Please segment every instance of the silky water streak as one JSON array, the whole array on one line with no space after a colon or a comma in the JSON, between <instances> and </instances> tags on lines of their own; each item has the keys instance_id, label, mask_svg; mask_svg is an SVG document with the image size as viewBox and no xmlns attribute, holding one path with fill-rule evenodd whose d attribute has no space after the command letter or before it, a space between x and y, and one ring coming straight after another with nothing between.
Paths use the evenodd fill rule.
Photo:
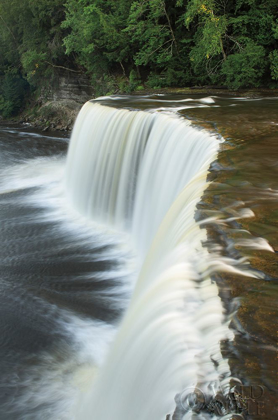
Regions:
<instances>
[{"instance_id":1,"label":"silky water streak","mask_svg":"<svg viewBox=\"0 0 278 420\"><path fill-rule=\"evenodd\" d=\"M181 398L186 389L215 383L229 374L228 366L220 354L219 341L231 334L224 321L223 310L217 287L211 280L210 276L212 264L210 253L201 245L206 239L206 232L195 220L196 207L207 185L206 180L210 163L216 158L220 141L208 132L193 127L184 119L164 114L138 111L120 110L89 102L81 110L76 122L70 143L67 162L67 193L73 207L85 216L104 226L127 233L138 256L138 277L131 301L107 358L90 390L81 395L75 411L75 420L165 420L167 414L173 414L178 405L181 415L175 414L174 418L192 418Z\"/></svg>"}]
</instances>

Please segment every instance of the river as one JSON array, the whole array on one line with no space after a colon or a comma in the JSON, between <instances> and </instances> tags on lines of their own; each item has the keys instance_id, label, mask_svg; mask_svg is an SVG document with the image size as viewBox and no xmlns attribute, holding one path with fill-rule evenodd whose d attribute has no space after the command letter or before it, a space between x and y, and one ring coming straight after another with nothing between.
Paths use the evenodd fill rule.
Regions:
<instances>
[{"instance_id":1,"label":"river","mask_svg":"<svg viewBox=\"0 0 278 420\"><path fill-rule=\"evenodd\" d=\"M278 118L278 99L274 97L244 98L240 97L169 94L161 95L105 97L91 103L87 111L82 111L67 158L69 138L55 134L40 133L27 126L0 125L1 275L1 373L0 418L4 420L61 419L101 419L150 420L164 418L175 411L173 419L223 418L233 412L248 419L274 418L277 392L275 361L276 354L277 284ZM238 386L238 403L228 404L228 391L217 404L216 394L226 386L231 377ZM205 397L196 414L192 414L186 392L194 394L196 386ZM145 281L156 279L151 294ZM177 315L176 307L184 304L187 308ZM179 338L186 333L186 349ZM136 114L125 110L144 110ZM111 408L104 407L108 399ZM180 285L179 278L187 280Z\"/></svg>"}]
</instances>

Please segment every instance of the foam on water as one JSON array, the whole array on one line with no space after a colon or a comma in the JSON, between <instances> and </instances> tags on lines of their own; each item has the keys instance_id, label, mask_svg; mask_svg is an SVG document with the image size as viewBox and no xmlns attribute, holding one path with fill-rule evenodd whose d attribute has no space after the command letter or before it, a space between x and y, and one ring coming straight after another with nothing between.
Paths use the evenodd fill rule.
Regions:
<instances>
[{"instance_id":1,"label":"foam on water","mask_svg":"<svg viewBox=\"0 0 278 420\"><path fill-rule=\"evenodd\" d=\"M220 339L231 338L231 332L224 321L223 310L216 285L210 280L214 271L241 270L216 254L212 257L202 245L206 238L205 230L195 220L196 207L206 187L206 176L211 161L216 158L220 140L204 131L193 128L188 121L157 113L134 112L106 107L97 104L87 103L79 114L71 139L67 163L67 191L70 203L84 216L127 233L138 256L138 278L130 305L105 363L91 389L84 393L75 410L75 419L81 420L114 418L118 420L135 418L139 420L165 419L167 413L174 413L178 397L186 388L223 382L229 375L228 363L221 356L219 345ZM211 98L204 98L206 102L212 103Z\"/></svg>"},{"instance_id":2,"label":"foam on water","mask_svg":"<svg viewBox=\"0 0 278 420\"><path fill-rule=\"evenodd\" d=\"M87 291L85 299L79 295L84 293L78 283L98 284L103 283L103 287L94 291L92 297L113 311L121 311L126 308L134 280L135 265L133 256L123 234L119 235L114 229L98 225L93 221L86 219L69 206L64 191L65 158L61 156L53 157L30 159L18 164L7 166L3 171L0 184L1 204L12 210L13 217L2 220L1 230L3 246L7 252L1 254L1 263L6 267L16 267L22 261L30 260L30 278L32 274L32 264L58 264L65 267L71 262L71 256L74 251L76 264L86 262L109 264L115 261L111 267L73 277L57 275L54 282L58 288L54 293L66 293L71 287L75 288L76 299L86 302L92 295L92 291ZM49 331L49 342L54 341L53 346L33 354L27 355L8 350L10 337L6 329L3 334L7 348L7 358L12 368L1 375L0 384L4 391L5 398L0 410L0 417L12 419L34 420L39 418L43 420L69 420L73 418L71 406L87 383L91 384L96 371L102 363L117 329L117 324L86 317L43 299L35 296L37 289L39 294L43 289L41 283L51 290L51 276L44 275L44 268L30 292L26 292L24 283L26 274L22 273L17 285L7 282L3 274L0 280L1 293L3 300L6 294L12 306L12 310L23 319L24 326L33 325L32 316L38 318L39 331ZM11 227L13 234L17 224L27 228L28 235L21 242L19 235L5 237L2 230ZM56 260L49 260L48 251L44 253L35 244L37 240L47 244L51 241L51 254L57 254ZM36 238L36 226L40 227L45 225L49 227ZM27 249L33 241L35 246ZM111 282L112 286L107 287L106 282ZM14 214L18 210L18 219ZM58 238L67 238L65 242Z\"/></svg>"},{"instance_id":3,"label":"foam on water","mask_svg":"<svg viewBox=\"0 0 278 420\"><path fill-rule=\"evenodd\" d=\"M83 280L101 283L114 282L113 286L94 292L95 298L106 303L107 307L119 310L125 309L133 291L129 306L118 330L118 325L90 318L38 299L36 306L45 318L47 326L54 317L58 328L66 338L58 343L54 351L41 354L20 380L16 377L14 382L20 391L15 402L7 401L7 414L23 413L21 419L100 420L164 420L167 414L174 414L174 419L204 418L202 414L193 415L187 402L188 391L200 387L209 393L212 388L225 390L229 387L230 372L228 362L221 355L220 340L233 338L213 277L214 273L229 272L258 276L246 267L244 259L235 260L222 256L219 247L207 249L202 245L208 240L203 225L210 223L223 223L254 215L249 209L234 210L226 221L215 215L205 221L196 221L196 208L207 186L207 175L211 162L216 159L220 143L219 138L194 127L187 121L169 113L120 110L88 102L80 112L74 128L66 162L63 156L33 159L5 168L5 179L1 182L0 191L6 203L25 205L44 210L31 216L33 224L54 222L55 238L65 234L68 242L52 243L52 252L83 250L80 259L97 262L118 261L116 266L83 275ZM251 241L254 249L271 250L267 242L259 238ZM237 245L250 247L250 239L239 239ZM211 98L204 98L199 101L208 104L215 102ZM8 193L30 191L23 197Z\"/></svg>"}]
</instances>

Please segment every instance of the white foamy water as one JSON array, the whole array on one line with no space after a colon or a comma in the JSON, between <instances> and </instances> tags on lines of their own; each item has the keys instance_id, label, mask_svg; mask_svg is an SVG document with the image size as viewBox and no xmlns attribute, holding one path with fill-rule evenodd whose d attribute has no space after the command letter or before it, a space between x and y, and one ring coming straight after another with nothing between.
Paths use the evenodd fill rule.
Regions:
<instances>
[{"instance_id":1,"label":"white foamy water","mask_svg":"<svg viewBox=\"0 0 278 420\"><path fill-rule=\"evenodd\" d=\"M88 102L83 108L74 127L67 160L67 193L72 206L85 216L128 233L138 256L138 278L130 305L104 365L100 371L90 390L85 391L75 408L75 418L79 420L112 418L118 420L135 418L139 420L165 419L167 413L174 413L178 396L185 388L223 381L229 374L228 364L221 356L219 345L220 339L231 338L231 333L224 321L223 310L216 285L211 281L211 274L216 270L232 269L227 261L212 258L202 244L206 239L206 233L195 220L196 207L207 185L206 178L210 162L215 159L220 141L203 130L194 129L187 121L166 115L115 109Z\"/></svg>"},{"instance_id":2,"label":"white foamy water","mask_svg":"<svg viewBox=\"0 0 278 420\"><path fill-rule=\"evenodd\" d=\"M207 186L207 175L211 162L217 158L220 140L204 130L198 130L187 121L169 113L120 110L88 102L80 112L74 128L66 162L63 156L33 159L5 168L5 179L0 185L3 204L44 209L19 220L21 226L53 224L37 236L46 247L51 238L51 252L65 269L74 256L76 264L91 262L104 264L113 261L118 263L75 276L61 277L57 292L68 293L73 285L74 300L82 295L81 304L91 298L108 310L125 310L129 300L129 306L120 323L108 322L90 317L38 298L35 307L47 326L55 319L57 331L63 332L62 338L52 350L41 354L20 380L11 379L21 391L16 400L8 400L6 412L16 416L18 412L22 412L22 419L69 420L165 420L167 414L174 415L174 420L204 418L202 414L194 415L186 401L188 393L198 387L211 395L211 389L226 391L229 387L230 372L227 360L222 357L220 349L221 339L233 339L213 277L215 273L227 272L257 276L252 270L243 271L245 259L236 260L221 256L221 248L211 246L209 252L203 245L207 238L203 223L223 223L255 215L250 209L231 210L228 220L214 214L208 221L196 221L196 208ZM257 249L272 250L263 238L238 239L235 245ZM104 286L95 290L79 289L78 282ZM13 263L14 251L2 260L8 264ZM38 255L38 260L46 263L49 251ZM18 250L16 238L14 243L7 236L6 241ZM212 103L211 98L203 98L201 102ZM15 304L26 299L19 296Z\"/></svg>"}]
</instances>

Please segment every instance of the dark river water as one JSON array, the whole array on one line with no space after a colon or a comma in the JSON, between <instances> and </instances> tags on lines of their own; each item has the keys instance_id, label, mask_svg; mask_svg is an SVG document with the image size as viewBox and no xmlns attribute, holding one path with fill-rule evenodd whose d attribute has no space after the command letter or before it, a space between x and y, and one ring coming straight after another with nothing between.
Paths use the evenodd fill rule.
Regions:
<instances>
[{"instance_id":1,"label":"dark river water","mask_svg":"<svg viewBox=\"0 0 278 420\"><path fill-rule=\"evenodd\" d=\"M80 225L61 200L61 192L68 138L42 134L21 126L0 126L1 172L0 194L1 234L1 264L0 369L1 373L0 419L67 419L63 399L69 406L71 391L75 386L72 372L85 366L99 364L114 333L113 325L126 305L128 293L128 269L122 269L121 254L113 251L116 241L103 236L86 223ZM120 284L125 279L124 287Z\"/></svg>"},{"instance_id":2,"label":"dark river water","mask_svg":"<svg viewBox=\"0 0 278 420\"><path fill-rule=\"evenodd\" d=\"M128 303L134 280L134 258L125 240L114 232L99 230L97 226L80 218L70 206L63 194L65 165L69 139L65 136L37 132L30 127L1 124L0 129L0 264L1 268L0 289L0 323L1 327L0 346L0 420L70 419L68 411L78 387L90 377L101 363L114 336L119 321ZM274 419L277 406L277 340L278 218L278 98L267 97L255 99L220 96L208 97L197 95L188 97L178 94L163 96L103 98L100 102L104 105L169 113L175 112L190 120L197 127L203 127L223 138L217 160L211 164L209 176L210 183L199 204L196 216L198 220L216 216L224 223L209 224L207 247L218 244L223 254L238 259L245 257L259 278L229 274L215 275L221 298L235 336L232 343L222 342L222 352L228 359L232 375L239 379L243 385L238 412L248 419ZM250 390L258 395L250 397Z\"/></svg>"}]
</instances>

